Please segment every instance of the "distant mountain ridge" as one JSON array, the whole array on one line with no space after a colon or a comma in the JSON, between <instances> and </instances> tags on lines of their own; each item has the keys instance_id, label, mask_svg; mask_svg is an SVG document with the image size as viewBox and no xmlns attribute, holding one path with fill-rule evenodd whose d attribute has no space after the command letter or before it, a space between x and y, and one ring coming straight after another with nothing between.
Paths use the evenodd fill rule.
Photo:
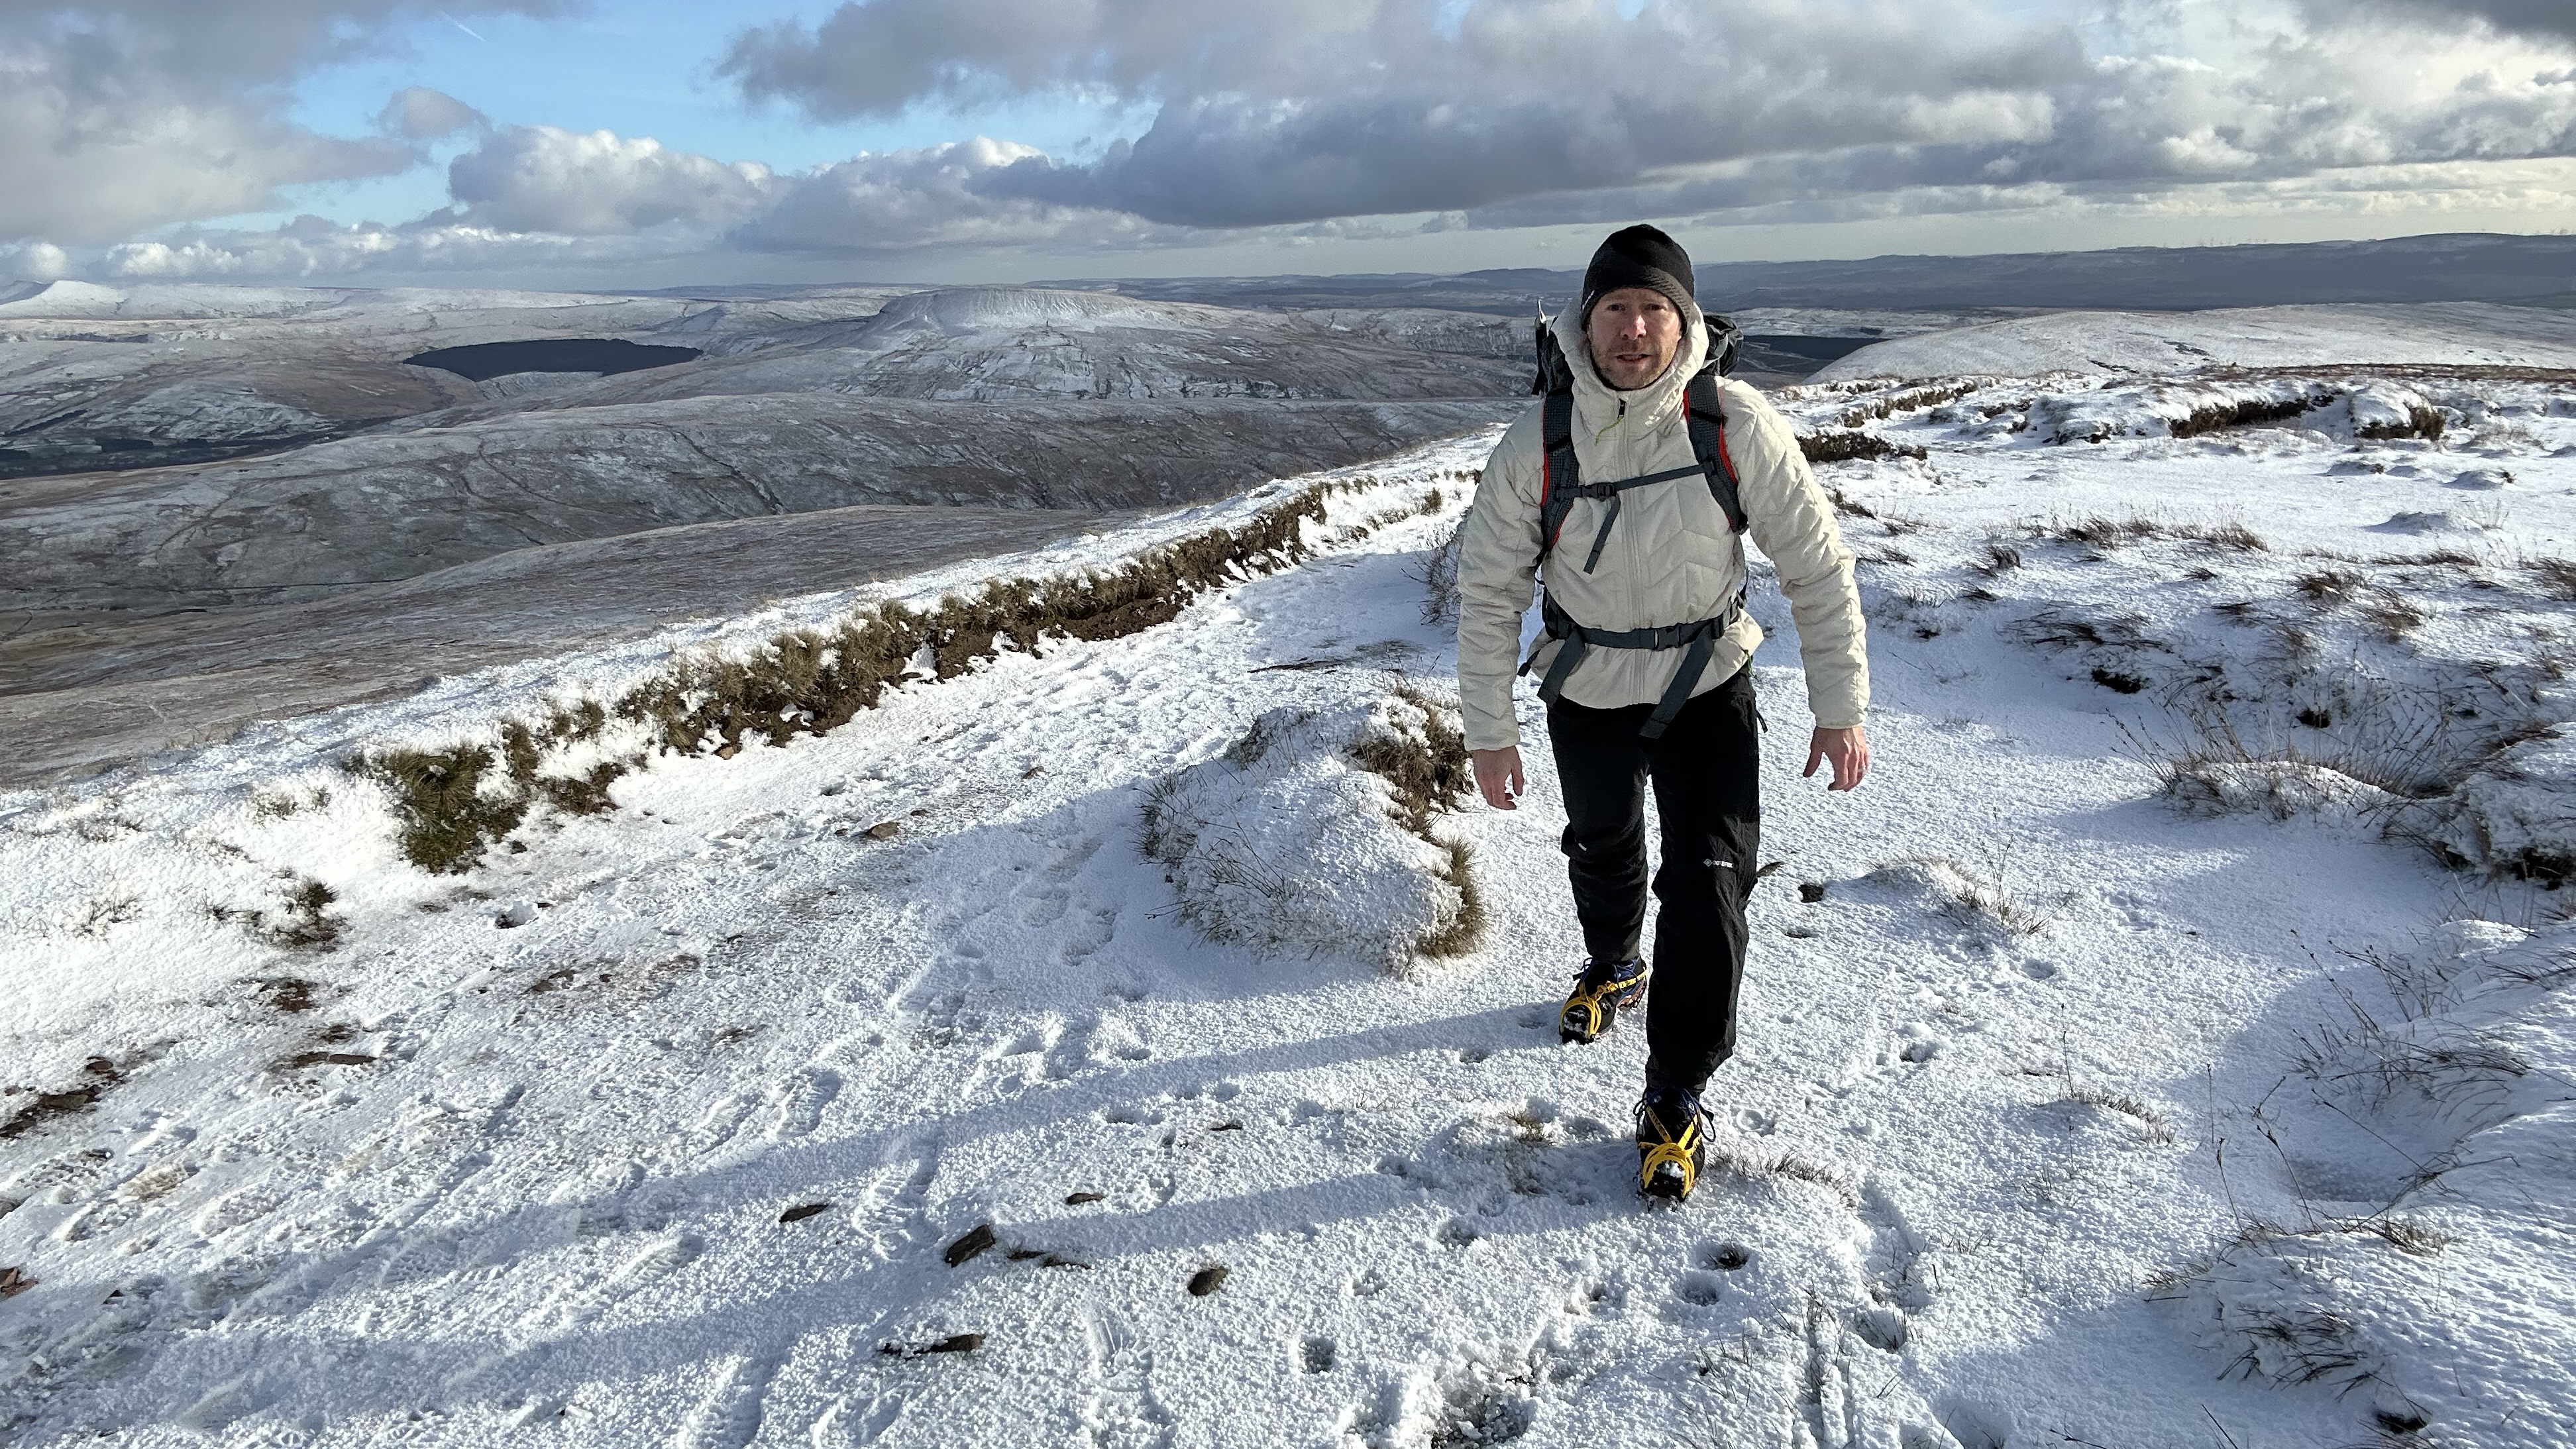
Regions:
<instances>
[{"instance_id":1,"label":"distant mountain ridge","mask_svg":"<svg viewBox=\"0 0 2576 1449\"><path fill-rule=\"evenodd\" d=\"M2576 309L2576 237L2466 233L2361 241L1959 256L1885 256L1855 260L1788 262L1700 262L1695 269L1702 302L1716 311L1763 307L2191 310L2228 307L2329 303L2493 302ZM1461 273L1048 281L1030 285L1111 290L1141 298L1263 308L1426 307L1518 314L1541 302L1554 306L1577 290L1581 271L1522 268Z\"/></svg>"}]
</instances>

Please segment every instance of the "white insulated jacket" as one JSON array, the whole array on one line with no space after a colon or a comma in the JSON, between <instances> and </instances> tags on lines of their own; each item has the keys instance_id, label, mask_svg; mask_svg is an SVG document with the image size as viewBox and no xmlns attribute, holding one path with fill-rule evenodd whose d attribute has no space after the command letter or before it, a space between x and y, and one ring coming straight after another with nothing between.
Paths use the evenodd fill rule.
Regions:
<instances>
[{"instance_id":1,"label":"white insulated jacket","mask_svg":"<svg viewBox=\"0 0 2576 1449\"><path fill-rule=\"evenodd\" d=\"M1774 564L1799 634L1811 709L1820 727L1860 726L1869 700L1865 631L1849 549L1785 419L1753 387L1721 380L1721 413L1751 539ZM1591 629L1619 631L1679 625L1725 616L1746 583L1745 551L1704 477L1696 474L1627 491L1596 567L1583 571L1608 502L1576 498L1545 566L1549 594L1574 621ZM1515 746L1519 734L1511 697L1521 628L1540 561L1544 442L1540 406L1535 405L1508 429L1489 458L1459 538L1459 675L1467 746L1479 750ZM1573 307L1553 324L1574 376L1573 436L1584 482L1609 482L1695 465L1683 405L1688 380L1706 358L1707 327L1695 308L1676 362L1657 382L1633 392L1614 392L1595 373ZM1577 665L1562 689L1565 700L1601 709L1652 703L1663 697L1686 651L1595 648ZM1764 635L1749 613L1737 612L1693 692L1714 689L1742 669ZM1541 642L1532 673L1542 677L1561 644Z\"/></svg>"}]
</instances>

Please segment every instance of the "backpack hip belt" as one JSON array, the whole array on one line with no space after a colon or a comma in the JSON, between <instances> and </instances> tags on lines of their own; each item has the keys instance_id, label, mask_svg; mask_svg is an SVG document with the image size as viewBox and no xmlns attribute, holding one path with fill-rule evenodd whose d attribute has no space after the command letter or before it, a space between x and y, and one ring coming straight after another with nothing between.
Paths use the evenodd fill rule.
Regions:
<instances>
[{"instance_id":1,"label":"backpack hip belt","mask_svg":"<svg viewBox=\"0 0 2576 1449\"><path fill-rule=\"evenodd\" d=\"M1592 648L1686 651L1673 678L1639 732L1640 738L1658 739L1692 697L1713 656L1715 647L1744 607L1740 593L1722 616L1686 624L1617 631L1595 629L1579 624L1548 595L1542 593L1543 640L1562 641L1537 691L1544 702L1554 704L1561 695L1564 685ZM1517 672L1527 675L1535 664L1538 645Z\"/></svg>"}]
</instances>

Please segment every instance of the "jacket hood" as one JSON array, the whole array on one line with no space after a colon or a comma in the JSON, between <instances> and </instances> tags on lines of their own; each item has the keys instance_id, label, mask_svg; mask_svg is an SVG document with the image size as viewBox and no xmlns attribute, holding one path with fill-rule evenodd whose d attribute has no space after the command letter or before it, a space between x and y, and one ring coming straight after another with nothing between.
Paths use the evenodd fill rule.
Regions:
<instances>
[{"instance_id":1,"label":"jacket hood","mask_svg":"<svg viewBox=\"0 0 2576 1449\"><path fill-rule=\"evenodd\" d=\"M1679 407L1689 379L1707 360L1709 329L1705 315L1694 302L1683 314L1685 333L1672 365L1653 384L1627 393L1609 388L1592 365L1581 323L1578 300L1562 308L1551 320L1551 328L1570 365L1577 416L1596 430L1618 414L1624 402L1628 416L1654 424Z\"/></svg>"}]
</instances>

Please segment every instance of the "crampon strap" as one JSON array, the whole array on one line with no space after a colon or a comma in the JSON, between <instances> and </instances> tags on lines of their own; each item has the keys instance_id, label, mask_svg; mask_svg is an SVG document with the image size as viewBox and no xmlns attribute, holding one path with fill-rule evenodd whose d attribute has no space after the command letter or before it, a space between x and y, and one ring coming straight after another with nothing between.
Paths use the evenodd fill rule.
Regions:
<instances>
[{"instance_id":1,"label":"crampon strap","mask_svg":"<svg viewBox=\"0 0 2576 1449\"><path fill-rule=\"evenodd\" d=\"M1697 1111L1687 1112L1678 1131L1667 1126L1658 1114L1641 1104L1639 1111L1641 1145L1640 1190L1650 1190L1661 1168L1669 1166L1677 1170L1681 1179L1681 1195L1687 1197L1695 1187L1696 1167L1693 1150L1699 1145L1701 1118ZM1650 1121L1655 1131L1663 1140L1647 1143L1643 1139L1645 1126Z\"/></svg>"}]
</instances>

